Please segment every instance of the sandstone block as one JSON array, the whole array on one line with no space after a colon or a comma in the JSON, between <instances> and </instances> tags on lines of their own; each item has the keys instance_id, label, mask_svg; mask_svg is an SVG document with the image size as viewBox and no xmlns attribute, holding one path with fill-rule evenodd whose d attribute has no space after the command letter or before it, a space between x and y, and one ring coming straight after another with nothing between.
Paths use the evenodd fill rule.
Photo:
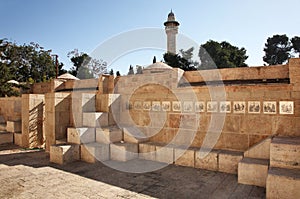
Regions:
<instances>
[{"instance_id":1,"label":"sandstone block","mask_svg":"<svg viewBox=\"0 0 300 199\"><path fill-rule=\"evenodd\" d=\"M270 166L273 167L277 167L291 169L300 169L300 138L298 137L292 137L288 138L282 137L274 137L271 143L270 150Z\"/></svg>"},{"instance_id":2,"label":"sandstone block","mask_svg":"<svg viewBox=\"0 0 300 199\"><path fill-rule=\"evenodd\" d=\"M238 167L238 183L252 185L263 187L266 187L266 183L268 172L268 168L269 160L261 159L248 158L244 158L239 162Z\"/></svg>"},{"instance_id":3,"label":"sandstone block","mask_svg":"<svg viewBox=\"0 0 300 199\"><path fill-rule=\"evenodd\" d=\"M6 131L6 123L0 123L0 131Z\"/></svg>"},{"instance_id":4,"label":"sandstone block","mask_svg":"<svg viewBox=\"0 0 300 199\"><path fill-rule=\"evenodd\" d=\"M190 167L194 167L195 165L195 149L188 149L174 148L174 154L175 164L177 165Z\"/></svg>"},{"instance_id":5,"label":"sandstone block","mask_svg":"<svg viewBox=\"0 0 300 199\"><path fill-rule=\"evenodd\" d=\"M21 132L22 128L22 124L21 121L7 121L6 130L8 132L13 132L11 133L17 132Z\"/></svg>"},{"instance_id":6,"label":"sandstone block","mask_svg":"<svg viewBox=\"0 0 300 199\"><path fill-rule=\"evenodd\" d=\"M172 164L174 163L174 148L171 146L156 146L156 161L165 163Z\"/></svg>"},{"instance_id":7,"label":"sandstone block","mask_svg":"<svg viewBox=\"0 0 300 199\"><path fill-rule=\"evenodd\" d=\"M0 132L0 144L13 143L13 134L8 132Z\"/></svg>"},{"instance_id":8,"label":"sandstone block","mask_svg":"<svg viewBox=\"0 0 300 199\"><path fill-rule=\"evenodd\" d=\"M124 136L124 140L125 142L134 143L140 143L145 142L149 140L147 136L148 135L145 135L142 131L137 128L133 127L125 127L127 128L123 128Z\"/></svg>"},{"instance_id":9,"label":"sandstone block","mask_svg":"<svg viewBox=\"0 0 300 199\"><path fill-rule=\"evenodd\" d=\"M300 198L300 174L299 170L294 169L290 169L274 168L271 167L269 170L267 179L266 190L266 198L269 199L277 198L284 199L296 198Z\"/></svg>"},{"instance_id":10,"label":"sandstone block","mask_svg":"<svg viewBox=\"0 0 300 199\"><path fill-rule=\"evenodd\" d=\"M22 133L18 132L13 133L14 135L14 144L20 146L22 146Z\"/></svg>"},{"instance_id":11,"label":"sandstone block","mask_svg":"<svg viewBox=\"0 0 300 199\"><path fill-rule=\"evenodd\" d=\"M94 143L85 144L81 145L81 160L82 160L89 163L94 163L98 161L104 161L109 160L109 154L110 156L109 149L109 144L105 144L97 143L96 142Z\"/></svg>"},{"instance_id":12,"label":"sandstone block","mask_svg":"<svg viewBox=\"0 0 300 199\"><path fill-rule=\"evenodd\" d=\"M95 128L68 128L67 131L67 142L70 143L76 144L87 143L95 142L96 138L95 132Z\"/></svg>"},{"instance_id":13,"label":"sandstone block","mask_svg":"<svg viewBox=\"0 0 300 199\"><path fill-rule=\"evenodd\" d=\"M156 160L156 147L154 143L139 143L139 158L142 159L154 161Z\"/></svg>"},{"instance_id":14,"label":"sandstone block","mask_svg":"<svg viewBox=\"0 0 300 199\"><path fill-rule=\"evenodd\" d=\"M110 156L111 160L123 161L123 162L137 158L138 158L138 144L128 143L117 143L113 144L110 144Z\"/></svg>"},{"instance_id":15,"label":"sandstone block","mask_svg":"<svg viewBox=\"0 0 300 199\"><path fill-rule=\"evenodd\" d=\"M100 128L96 128L96 142L108 144L111 143L119 142L123 140L123 134L122 130L115 126L114 127Z\"/></svg>"},{"instance_id":16,"label":"sandstone block","mask_svg":"<svg viewBox=\"0 0 300 199\"><path fill-rule=\"evenodd\" d=\"M82 122L84 127L105 127L109 125L108 120L108 113L98 112L85 112L87 113L83 113L83 115Z\"/></svg>"},{"instance_id":17,"label":"sandstone block","mask_svg":"<svg viewBox=\"0 0 300 199\"><path fill-rule=\"evenodd\" d=\"M219 154L219 171L222 172L234 174L237 174L238 170L238 164L243 157L243 153L242 152L232 151L225 151L221 150Z\"/></svg>"},{"instance_id":18,"label":"sandstone block","mask_svg":"<svg viewBox=\"0 0 300 199\"><path fill-rule=\"evenodd\" d=\"M244 153L244 157L252 158L265 159L270 159L270 151L271 137L269 137L264 140L256 144L250 148L246 151Z\"/></svg>"},{"instance_id":19,"label":"sandstone block","mask_svg":"<svg viewBox=\"0 0 300 199\"><path fill-rule=\"evenodd\" d=\"M71 145L54 145L50 146L50 162L52 162L58 164L64 164L75 161L80 159L80 156L79 145L75 144Z\"/></svg>"},{"instance_id":20,"label":"sandstone block","mask_svg":"<svg viewBox=\"0 0 300 199\"><path fill-rule=\"evenodd\" d=\"M199 151L201 150L197 150L195 154L195 168L205 169L206 170L218 171L218 158L219 150L212 150L209 152L205 152L207 151L203 150L203 153L207 154L205 157L201 157L200 155L202 152Z\"/></svg>"}]
</instances>

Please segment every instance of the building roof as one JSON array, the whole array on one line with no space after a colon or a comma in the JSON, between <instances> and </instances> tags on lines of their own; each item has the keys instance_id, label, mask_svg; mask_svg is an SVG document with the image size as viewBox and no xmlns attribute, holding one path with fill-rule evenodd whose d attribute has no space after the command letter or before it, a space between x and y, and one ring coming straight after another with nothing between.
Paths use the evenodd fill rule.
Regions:
<instances>
[{"instance_id":1,"label":"building roof","mask_svg":"<svg viewBox=\"0 0 300 199\"><path fill-rule=\"evenodd\" d=\"M172 69L172 67L162 62L157 62L155 63L150 65L143 70L168 70Z\"/></svg>"},{"instance_id":2,"label":"building roof","mask_svg":"<svg viewBox=\"0 0 300 199\"><path fill-rule=\"evenodd\" d=\"M64 73L66 74L61 75L58 77L57 78L57 79L72 80L78 80L80 79L68 73Z\"/></svg>"}]
</instances>

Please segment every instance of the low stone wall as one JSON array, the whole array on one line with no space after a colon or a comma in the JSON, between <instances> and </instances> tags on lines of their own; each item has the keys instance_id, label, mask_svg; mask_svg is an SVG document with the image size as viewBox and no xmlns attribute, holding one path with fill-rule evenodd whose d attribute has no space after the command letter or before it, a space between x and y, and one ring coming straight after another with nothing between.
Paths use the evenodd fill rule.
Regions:
<instances>
[{"instance_id":1,"label":"low stone wall","mask_svg":"<svg viewBox=\"0 0 300 199\"><path fill-rule=\"evenodd\" d=\"M21 119L21 115L22 101L21 97L9 97L5 98L0 98L0 115L2 115L6 121L20 121Z\"/></svg>"}]
</instances>

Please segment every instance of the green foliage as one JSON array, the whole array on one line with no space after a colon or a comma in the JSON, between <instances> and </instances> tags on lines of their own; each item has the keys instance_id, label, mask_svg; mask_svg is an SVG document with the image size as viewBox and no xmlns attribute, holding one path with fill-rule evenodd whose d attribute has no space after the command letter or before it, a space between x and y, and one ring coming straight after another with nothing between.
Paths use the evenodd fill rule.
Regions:
<instances>
[{"instance_id":1,"label":"green foliage","mask_svg":"<svg viewBox=\"0 0 300 199\"><path fill-rule=\"evenodd\" d=\"M186 51L182 49L179 52L181 53L177 54L169 53L165 53L163 57L166 64L167 64L172 67L179 68L180 68L185 71L190 71L197 70L196 65L197 67L198 63L193 61L192 60L193 56L193 52L194 48L192 47L187 50Z\"/></svg>"},{"instance_id":2,"label":"green foliage","mask_svg":"<svg viewBox=\"0 0 300 199\"><path fill-rule=\"evenodd\" d=\"M130 65L129 68L128 75L134 75L134 71L132 65Z\"/></svg>"},{"instance_id":3,"label":"green foliage","mask_svg":"<svg viewBox=\"0 0 300 199\"><path fill-rule=\"evenodd\" d=\"M290 57L290 50L292 49L291 44L288 37L284 34L285 35L275 35L267 39L267 43L265 43L265 49L264 47L265 55L263 58L263 61L270 65L282 64L283 63L287 61Z\"/></svg>"},{"instance_id":4,"label":"green foliage","mask_svg":"<svg viewBox=\"0 0 300 199\"><path fill-rule=\"evenodd\" d=\"M116 76L121 76L120 72L118 70L116 73Z\"/></svg>"},{"instance_id":5,"label":"green foliage","mask_svg":"<svg viewBox=\"0 0 300 199\"><path fill-rule=\"evenodd\" d=\"M246 61L248 57L246 54L246 49L244 48L240 48L236 47L225 41L221 42L221 43L211 40L200 46L198 57L199 56L201 61L201 65L197 68L200 69L205 69L228 68L245 67L248 65L244 62Z\"/></svg>"},{"instance_id":6,"label":"green foliage","mask_svg":"<svg viewBox=\"0 0 300 199\"><path fill-rule=\"evenodd\" d=\"M153 60L153 64L156 63L156 56L154 56Z\"/></svg>"},{"instance_id":7,"label":"green foliage","mask_svg":"<svg viewBox=\"0 0 300 199\"><path fill-rule=\"evenodd\" d=\"M109 73L110 75L114 75L114 72L112 68Z\"/></svg>"},{"instance_id":8,"label":"green foliage","mask_svg":"<svg viewBox=\"0 0 300 199\"><path fill-rule=\"evenodd\" d=\"M136 74L143 74L143 70L142 66L136 66Z\"/></svg>"},{"instance_id":9,"label":"green foliage","mask_svg":"<svg viewBox=\"0 0 300 199\"><path fill-rule=\"evenodd\" d=\"M40 82L47 81L55 77L56 73L55 65L50 54L51 50L44 50L44 48L33 42L29 44L18 45L15 43L10 42L5 39L0 39L0 69L1 73L0 80L1 87L0 94L1 96L5 96L18 95L18 93L14 86L10 84L5 83L10 80L15 80L19 82L29 82L29 80L36 82Z\"/></svg>"},{"instance_id":10,"label":"green foliage","mask_svg":"<svg viewBox=\"0 0 300 199\"><path fill-rule=\"evenodd\" d=\"M291 39L292 46L295 52L295 53L299 53L298 57L299 56L300 59L300 37L296 36Z\"/></svg>"},{"instance_id":11,"label":"green foliage","mask_svg":"<svg viewBox=\"0 0 300 199\"><path fill-rule=\"evenodd\" d=\"M91 57L87 54L82 52L80 53L79 54L78 49L74 49L74 50L68 53L68 57L69 57L73 64L73 66L69 72L70 73L80 79L86 79L98 77L101 74L107 73L107 64L105 61L96 59ZM82 74L79 73L81 72Z\"/></svg>"}]
</instances>

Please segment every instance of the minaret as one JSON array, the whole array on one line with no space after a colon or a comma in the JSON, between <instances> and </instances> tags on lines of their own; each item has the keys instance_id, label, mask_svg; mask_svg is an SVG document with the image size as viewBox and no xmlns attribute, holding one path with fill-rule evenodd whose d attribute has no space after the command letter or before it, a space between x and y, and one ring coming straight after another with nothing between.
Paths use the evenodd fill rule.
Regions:
<instances>
[{"instance_id":1,"label":"minaret","mask_svg":"<svg viewBox=\"0 0 300 199\"><path fill-rule=\"evenodd\" d=\"M176 35L178 34L178 30L179 22L178 23L175 19L175 16L172 10L171 11L168 15L168 18L166 22L164 22L165 29L167 36L167 52L170 53L176 54Z\"/></svg>"}]
</instances>

